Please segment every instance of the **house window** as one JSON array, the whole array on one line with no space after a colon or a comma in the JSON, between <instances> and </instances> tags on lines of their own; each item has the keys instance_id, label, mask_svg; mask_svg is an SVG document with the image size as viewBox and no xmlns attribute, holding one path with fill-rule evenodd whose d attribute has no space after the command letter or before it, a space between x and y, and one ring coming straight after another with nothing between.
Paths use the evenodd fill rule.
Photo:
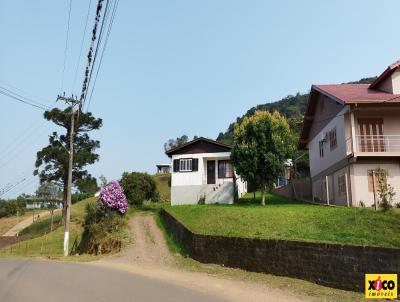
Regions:
<instances>
[{"instance_id":1,"label":"house window","mask_svg":"<svg viewBox=\"0 0 400 302\"><path fill-rule=\"evenodd\" d=\"M183 172L188 171L192 171L192 159L180 159L179 164L179 171Z\"/></svg>"},{"instance_id":2,"label":"house window","mask_svg":"<svg viewBox=\"0 0 400 302\"><path fill-rule=\"evenodd\" d=\"M336 128L335 128L329 132L330 149L331 151L335 149L337 147L337 143Z\"/></svg>"},{"instance_id":3,"label":"house window","mask_svg":"<svg viewBox=\"0 0 400 302\"><path fill-rule=\"evenodd\" d=\"M324 156L324 143L323 141L319 141L319 153L321 158L325 157Z\"/></svg>"},{"instance_id":4,"label":"house window","mask_svg":"<svg viewBox=\"0 0 400 302\"><path fill-rule=\"evenodd\" d=\"M373 193L375 188L375 192L379 191L380 185L386 186L387 184L387 175L386 171L382 170L368 170L368 191ZM375 184L373 180L373 179L375 179Z\"/></svg>"},{"instance_id":5,"label":"house window","mask_svg":"<svg viewBox=\"0 0 400 302\"><path fill-rule=\"evenodd\" d=\"M344 195L346 192L346 184L345 175L340 175L338 178L338 187L339 193L340 195Z\"/></svg>"},{"instance_id":6,"label":"house window","mask_svg":"<svg viewBox=\"0 0 400 302\"><path fill-rule=\"evenodd\" d=\"M218 162L218 178L232 178L233 176L233 169L230 160L221 160L219 161Z\"/></svg>"}]
</instances>

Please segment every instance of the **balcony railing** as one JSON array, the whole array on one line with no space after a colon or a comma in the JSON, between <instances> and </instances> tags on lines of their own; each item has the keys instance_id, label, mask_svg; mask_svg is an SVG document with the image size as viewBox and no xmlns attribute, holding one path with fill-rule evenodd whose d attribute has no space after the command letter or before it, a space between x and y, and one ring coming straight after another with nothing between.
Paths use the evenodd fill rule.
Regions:
<instances>
[{"instance_id":1,"label":"balcony railing","mask_svg":"<svg viewBox=\"0 0 400 302\"><path fill-rule=\"evenodd\" d=\"M374 153L383 152L400 152L400 135L356 135L356 152L370 152Z\"/></svg>"}]
</instances>

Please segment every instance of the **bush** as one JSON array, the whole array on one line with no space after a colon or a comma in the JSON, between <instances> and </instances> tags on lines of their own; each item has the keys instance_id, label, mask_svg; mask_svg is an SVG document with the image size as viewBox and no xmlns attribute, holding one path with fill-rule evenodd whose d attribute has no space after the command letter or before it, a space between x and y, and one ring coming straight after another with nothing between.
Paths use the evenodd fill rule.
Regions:
<instances>
[{"instance_id":1,"label":"bush","mask_svg":"<svg viewBox=\"0 0 400 302\"><path fill-rule=\"evenodd\" d=\"M5 201L1 201L0 206L0 218L5 217L20 215L20 216L24 214L26 209L26 203L24 199L22 198L18 198L13 200Z\"/></svg>"},{"instance_id":2,"label":"bush","mask_svg":"<svg viewBox=\"0 0 400 302\"><path fill-rule=\"evenodd\" d=\"M121 237L117 235L119 230L124 226L125 222L122 216L116 211L106 207L101 202L89 202L86 206L86 213L84 225L84 231L82 235L82 239L78 247L78 252L81 253L97 254L108 253L118 251L121 249L122 243Z\"/></svg>"},{"instance_id":3,"label":"bush","mask_svg":"<svg viewBox=\"0 0 400 302\"><path fill-rule=\"evenodd\" d=\"M110 209L113 209L122 214L126 213L128 207L126 197L118 181L112 181L112 182L105 186L101 188L99 199L103 206Z\"/></svg>"},{"instance_id":4,"label":"bush","mask_svg":"<svg viewBox=\"0 0 400 302\"><path fill-rule=\"evenodd\" d=\"M71 199L71 203L74 204L80 201L88 198L93 196L93 194L89 193L74 193L73 195L72 193Z\"/></svg>"},{"instance_id":5,"label":"bush","mask_svg":"<svg viewBox=\"0 0 400 302\"><path fill-rule=\"evenodd\" d=\"M128 200L130 204L138 205L142 205L145 200L158 201L159 199L159 195L156 188L156 183L152 176L146 173L134 172L131 173L125 172L122 176L120 183Z\"/></svg>"}]
</instances>

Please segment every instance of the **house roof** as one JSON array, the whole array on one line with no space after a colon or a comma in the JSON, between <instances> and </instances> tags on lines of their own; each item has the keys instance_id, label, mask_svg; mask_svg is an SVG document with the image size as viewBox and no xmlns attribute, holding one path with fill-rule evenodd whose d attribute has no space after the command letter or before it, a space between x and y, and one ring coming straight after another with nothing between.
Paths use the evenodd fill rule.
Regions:
<instances>
[{"instance_id":1,"label":"house roof","mask_svg":"<svg viewBox=\"0 0 400 302\"><path fill-rule=\"evenodd\" d=\"M392 94L380 91L375 89L371 89L369 84L337 84L335 85L313 85L311 89L319 92L331 98L344 104L367 103L379 103L391 101L396 102L400 102L400 94Z\"/></svg>"},{"instance_id":2,"label":"house roof","mask_svg":"<svg viewBox=\"0 0 400 302\"><path fill-rule=\"evenodd\" d=\"M394 73L400 66L400 60L397 61L387 67L385 71L372 83L371 83L369 87L372 89L376 88L376 87L388 77Z\"/></svg>"},{"instance_id":3,"label":"house roof","mask_svg":"<svg viewBox=\"0 0 400 302\"><path fill-rule=\"evenodd\" d=\"M232 147L233 146L225 144L203 137L199 137L182 145L169 150L164 153L170 157L175 154L179 154L200 153L208 153L223 152L227 152L231 151Z\"/></svg>"},{"instance_id":4,"label":"house roof","mask_svg":"<svg viewBox=\"0 0 400 302\"><path fill-rule=\"evenodd\" d=\"M312 85L307 107L303 122L303 126L298 147L301 149L305 149L308 142L310 130L314 120L315 109L317 105L319 96L322 95L326 96L342 105L363 104L400 104L400 94L393 94L381 91L377 89L380 83L388 77L400 67L400 60L391 65L371 84L345 84L323 85Z\"/></svg>"}]
</instances>

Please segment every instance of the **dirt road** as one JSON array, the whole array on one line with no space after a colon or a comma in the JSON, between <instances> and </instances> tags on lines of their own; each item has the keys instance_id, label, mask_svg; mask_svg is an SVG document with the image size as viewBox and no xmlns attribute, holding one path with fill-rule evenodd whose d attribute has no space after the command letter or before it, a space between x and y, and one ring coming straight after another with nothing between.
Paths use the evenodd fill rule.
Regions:
<instances>
[{"instance_id":1,"label":"dirt road","mask_svg":"<svg viewBox=\"0 0 400 302\"><path fill-rule=\"evenodd\" d=\"M20 231L29 226L33 223L33 218L32 216L28 218L26 218L17 224L9 230L4 234L1 236L16 236ZM40 214L35 214L35 218L36 217L39 215L40 217L41 218L50 214L50 212L49 211L46 211L42 212Z\"/></svg>"},{"instance_id":2,"label":"dirt road","mask_svg":"<svg viewBox=\"0 0 400 302\"><path fill-rule=\"evenodd\" d=\"M176 263L178 255L171 255L165 241L163 234L156 224L152 214L144 214L142 215L136 215L130 222L130 229L133 239L133 243L120 253L115 255L90 264L93 265L120 269L164 282L168 282L173 286L180 286L231 301L306 301L282 290L265 287L249 282L227 279L200 272L189 272L178 267Z\"/></svg>"}]
</instances>

